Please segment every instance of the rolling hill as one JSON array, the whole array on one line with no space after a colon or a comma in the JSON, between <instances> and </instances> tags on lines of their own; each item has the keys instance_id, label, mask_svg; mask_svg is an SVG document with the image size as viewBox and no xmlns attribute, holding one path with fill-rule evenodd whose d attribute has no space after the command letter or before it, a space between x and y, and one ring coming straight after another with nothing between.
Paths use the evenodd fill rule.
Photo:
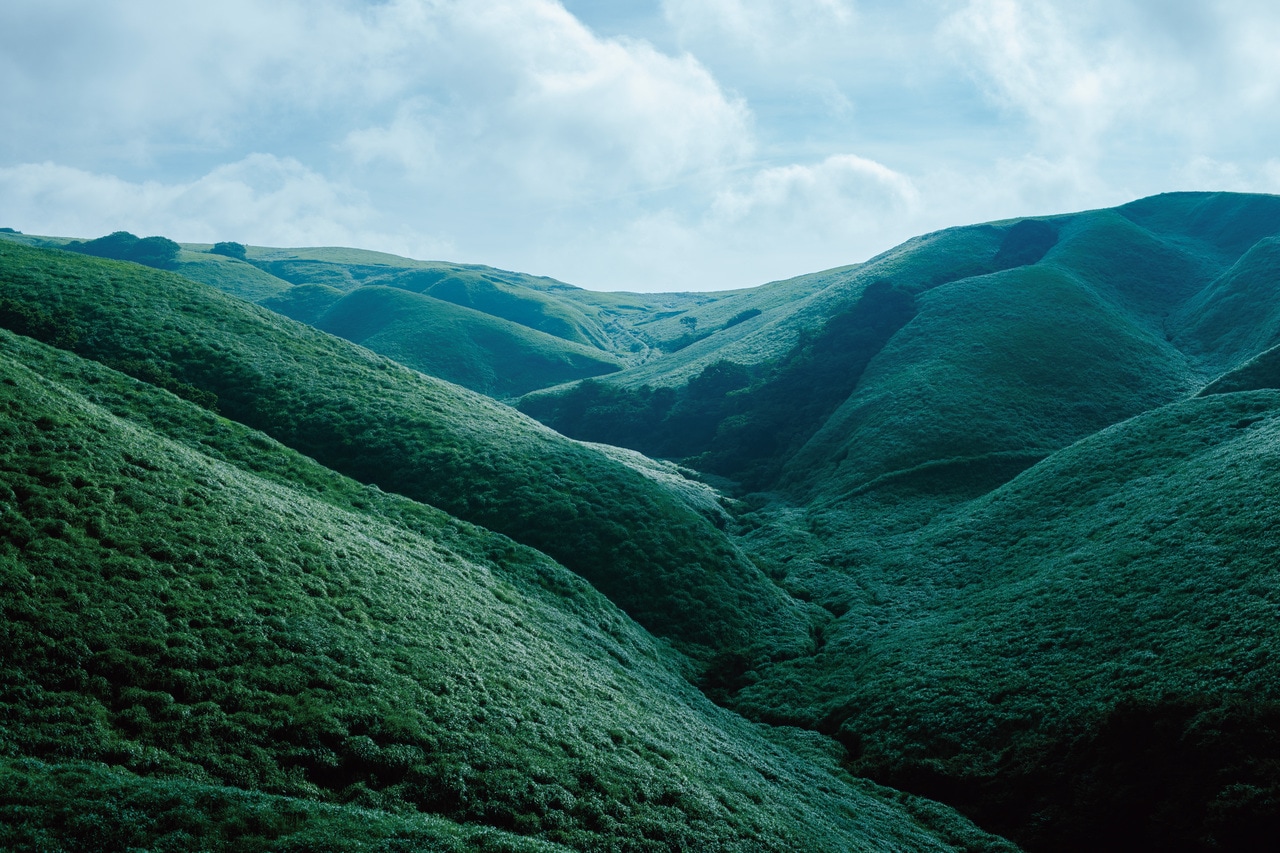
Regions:
<instances>
[{"instance_id":1,"label":"rolling hill","mask_svg":"<svg viewBox=\"0 0 1280 853\"><path fill-rule=\"evenodd\" d=\"M0 340L5 672L0 791L9 844L91 849L121 807L136 813L133 846L198 850L197 834L268 850L347 844L454 849L999 849L1207 851L1268 849L1280 827L1280 541L1275 532L1280 497L1280 197L1177 192L1110 209L958 227L919 237L863 263L720 294L597 294L536 276L345 249L246 249L242 260L186 245L170 272L56 250L56 239L0 236Z\"/></svg>"}]
</instances>

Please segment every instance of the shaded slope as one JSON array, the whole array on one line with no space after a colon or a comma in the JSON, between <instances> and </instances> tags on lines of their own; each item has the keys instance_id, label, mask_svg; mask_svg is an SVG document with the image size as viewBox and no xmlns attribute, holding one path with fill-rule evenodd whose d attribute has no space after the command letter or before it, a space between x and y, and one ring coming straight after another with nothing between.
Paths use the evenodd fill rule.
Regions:
<instances>
[{"instance_id":1,"label":"shaded slope","mask_svg":"<svg viewBox=\"0 0 1280 853\"><path fill-rule=\"evenodd\" d=\"M1275 522L1280 484L1280 393L1264 391L1219 395L1177 403L1110 428L1048 458L1004 486L915 532L873 541L838 528L793 566L789 584L822 590L837 618L823 629L823 647L814 658L765 668L737 697L736 706L766 719L788 720L832 732L844 742L859 773L958 805L981 823L1037 850L1123 849L1250 849L1280 827L1280 635L1274 615L1280 605L1280 539Z\"/></svg>"},{"instance_id":2,"label":"shaded slope","mask_svg":"<svg viewBox=\"0 0 1280 853\"><path fill-rule=\"evenodd\" d=\"M71 355L0 332L0 447L3 703L3 833L16 841L80 839L91 847L128 837L190 850L206 841L188 834L210 828L237 845L242 835L269 849L392 838L438 849L553 849L477 830L476 823L553 841L575 850L753 850L938 849L995 843L943 809L841 777L761 738L752 726L710 704L665 667L656 643L594 590L541 555L416 503L355 484L247 429ZM138 810L119 829L91 825L105 797ZM83 818L67 820L58 810L71 805Z\"/></svg>"},{"instance_id":3,"label":"shaded slope","mask_svg":"<svg viewBox=\"0 0 1280 853\"><path fill-rule=\"evenodd\" d=\"M1280 389L1280 345L1264 351L1235 369L1209 383L1199 392L1199 396L1265 389Z\"/></svg>"},{"instance_id":4,"label":"shaded slope","mask_svg":"<svg viewBox=\"0 0 1280 853\"><path fill-rule=\"evenodd\" d=\"M1178 340L1213 372L1224 372L1280 342L1280 306L1276 303L1280 290L1280 238L1261 239L1227 271L1189 301L1178 317Z\"/></svg>"},{"instance_id":5,"label":"shaded slope","mask_svg":"<svg viewBox=\"0 0 1280 853\"><path fill-rule=\"evenodd\" d=\"M968 483L982 490L1003 481L1008 462L1022 458L1024 465L1101 428L1168 401L1194 387L1182 356L1161 338L1144 329L1076 277L1051 266L1037 266L952 283L930 291L920 301L920 313L876 356L858 389L787 466L790 480L839 494L870 485L883 476L930 464L930 488L943 487L948 465L957 468ZM972 463L989 458L992 477L982 478Z\"/></svg>"},{"instance_id":6,"label":"shaded slope","mask_svg":"<svg viewBox=\"0 0 1280 853\"><path fill-rule=\"evenodd\" d=\"M681 322L695 338L678 350L605 379L528 395L520 407L569 436L623 444L741 481L743 490L784 488L799 497L848 495L894 483L954 500L986 491L1054 450L1118 421L1172 400L1280 340L1267 298L1277 267L1271 235L1280 229L1280 199L1224 194L1181 194L1144 200L1118 209L951 229L917 238L866 263L723 296L723 300L654 322L669 341Z\"/></svg>"},{"instance_id":7,"label":"shaded slope","mask_svg":"<svg viewBox=\"0 0 1280 853\"><path fill-rule=\"evenodd\" d=\"M64 343L85 355L116 365L256 428L354 478L424 501L544 551L587 578L648 628L700 652L755 649L751 654L795 655L809 644L804 614L709 521L653 480L594 451L565 439L491 400L408 370L342 341L175 276L61 252L4 245L0 247L0 297L33 317L28 333L40 333L44 316L53 331L68 329Z\"/></svg>"},{"instance_id":8,"label":"shaded slope","mask_svg":"<svg viewBox=\"0 0 1280 853\"><path fill-rule=\"evenodd\" d=\"M363 345L402 364L490 396L509 397L540 388L617 371L621 363L599 350L576 344L448 302L391 287L367 286L353 290L309 322L317 328Z\"/></svg>"},{"instance_id":9,"label":"shaded slope","mask_svg":"<svg viewBox=\"0 0 1280 853\"><path fill-rule=\"evenodd\" d=\"M1143 229L1114 211L953 229L913 240L863 265L828 272L817 290L813 276L727 297L713 310L726 311L755 299L759 313L674 353L577 389L529 395L521 408L571 436L625 444L654 455L682 458L705 470L739 479L747 489L787 488L802 493L839 494L874 486L883 476L929 467L924 481L970 494L990 488L1050 452L1111 423L1166 402L1194 386L1196 377L1167 338L1170 312L1220 272L1218 263ZM731 384L708 380L733 375Z\"/></svg>"}]
</instances>

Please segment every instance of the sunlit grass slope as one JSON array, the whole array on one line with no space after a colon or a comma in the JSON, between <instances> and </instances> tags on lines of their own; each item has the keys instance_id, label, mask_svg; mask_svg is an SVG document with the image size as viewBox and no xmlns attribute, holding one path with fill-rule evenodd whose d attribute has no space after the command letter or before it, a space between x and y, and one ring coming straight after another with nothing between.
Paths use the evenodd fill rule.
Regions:
<instances>
[{"instance_id":1,"label":"sunlit grass slope","mask_svg":"<svg viewBox=\"0 0 1280 853\"><path fill-rule=\"evenodd\" d=\"M1003 480L1009 462L1022 459L1024 465L1097 430L1167 402L1194 388L1196 380L1183 355L1129 308L1128 292L1115 292L1129 283L1113 266L1105 288L1074 271L1076 256L1095 259L1067 238L1040 263L995 274L965 279L932 289L918 299L919 313L876 355L856 390L788 464L789 479L839 493L879 485L885 476L915 474L919 466L928 466L930 486L943 486L953 469L989 488ZM1083 243L1121 244L1127 256L1140 258L1139 247L1123 246L1128 235L1090 221L1084 229ZM985 481L974 470L987 464L995 470Z\"/></svg>"},{"instance_id":2,"label":"sunlit grass slope","mask_svg":"<svg viewBox=\"0 0 1280 853\"><path fill-rule=\"evenodd\" d=\"M247 258L268 273L294 284L321 284L347 291L366 285L390 286L431 296L501 318L576 343L610 350L611 340L596 316L558 295L578 289L558 281L481 266L412 260L391 255L344 249L269 249L252 247Z\"/></svg>"},{"instance_id":3,"label":"sunlit grass slope","mask_svg":"<svg viewBox=\"0 0 1280 853\"><path fill-rule=\"evenodd\" d=\"M791 544L794 589L807 589L838 617L824 628L822 649L813 658L762 669L738 697L736 706L762 718L795 722L832 732L846 744L857 772L958 805L981 824L1038 850L1127 849L1248 849L1280 827L1280 635L1280 525L1280 391L1217 394L1173 404L1110 428L1049 457L1008 484L912 533L873 538L831 514L823 538L809 541L807 555Z\"/></svg>"},{"instance_id":4,"label":"sunlit grass slope","mask_svg":"<svg viewBox=\"0 0 1280 853\"><path fill-rule=\"evenodd\" d=\"M432 504L546 552L585 577L647 627L699 656L730 652L782 656L800 653L810 645L806 616L713 523L660 483L585 446L565 439L493 400L410 370L353 345L180 277L130 265L0 242L0 323L130 373L253 427L349 476Z\"/></svg>"},{"instance_id":5,"label":"sunlit grass slope","mask_svg":"<svg viewBox=\"0 0 1280 853\"><path fill-rule=\"evenodd\" d=\"M315 327L363 345L402 364L490 396L508 398L536 389L617 371L622 363L601 350L570 342L491 315L398 288L367 285L349 293L310 321Z\"/></svg>"},{"instance_id":6,"label":"sunlit grass slope","mask_svg":"<svg viewBox=\"0 0 1280 853\"><path fill-rule=\"evenodd\" d=\"M949 811L845 777L833 765L765 740L757 728L707 701L666 665L666 655L647 634L583 581L538 553L420 504L349 481L253 431L74 355L0 331L0 614L0 720L0 840L13 849L211 849L352 849L395 841L389 849L550 850L512 833L578 850L744 850L953 849L994 843Z\"/></svg>"},{"instance_id":7,"label":"sunlit grass slope","mask_svg":"<svg viewBox=\"0 0 1280 853\"><path fill-rule=\"evenodd\" d=\"M292 288L289 283L265 272L245 261L188 247L179 253L174 270L184 276L216 287L224 292L251 302L259 302L286 292Z\"/></svg>"}]
</instances>

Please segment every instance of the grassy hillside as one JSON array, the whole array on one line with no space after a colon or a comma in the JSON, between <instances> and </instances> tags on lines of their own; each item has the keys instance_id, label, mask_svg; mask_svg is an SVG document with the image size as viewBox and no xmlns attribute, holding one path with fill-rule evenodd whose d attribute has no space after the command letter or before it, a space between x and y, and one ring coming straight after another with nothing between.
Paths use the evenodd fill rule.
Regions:
<instances>
[{"instance_id":1,"label":"grassy hillside","mask_svg":"<svg viewBox=\"0 0 1280 853\"><path fill-rule=\"evenodd\" d=\"M249 250L248 259L269 274L294 284L320 284L346 291L369 285L389 286L423 294L489 314L575 343L610 350L611 340L595 316L557 295L577 289L561 282L479 266L416 261L385 254L339 249L254 249Z\"/></svg>"},{"instance_id":2,"label":"grassy hillside","mask_svg":"<svg viewBox=\"0 0 1280 853\"><path fill-rule=\"evenodd\" d=\"M762 737L755 727L709 703L664 665L665 655L647 634L582 581L534 551L417 503L348 481L261 435L119 373L8 333L0 333L0 509L0 596L3 602L0 756L0 837L8 847L207 849L358 849L377 841L400 849L511 850L749 850L944 849L995 843L943 808L864 784Z\"/></svg>"},{"instance_id":3,"label":"grassy hillside","mask_svg":"<svg viewBox=\"0 0 1280 853\"><path fill-rule=\"evenodd\" d=\"M567 440L492 400L409 370L348 343L174 275L131 265L0 243L0 325L45 340L141 378L255 428L351 477L434 505L544 551L587 578L645 626L703 658L718 654L799 655L811 643L806 612L773 584L713 523L660 483L589 448Z\"/></svg>"},{"instance_id":4,"label":"grassy hillside","mask_svg":"<svg viewBox=\"0 0 1280 853\"><path fill-rule=\"evenodd\" d=\"M1262 239L1253 246L1227 271L1187 303L1178 316L1178 339L1214 372L1223 372L1280 342L1280 310L1276 298L1280 290L1280 238Z\"/></svg>"},{"instance_id":5,"label":"grassy hillside","mask_svg":"<svg viewBox=\"0 0 1280 853\"><path fill-rule=\"evenodd\" d=\"M524 326L434 298L392 287L366 286L350 292L309 321L317 328L363 345L402 364L493 397L507 398L572 380L614 372L622 367L618 360L600 350L568 342ZM263 304L275 308L272 299Z\"/></svg>"},{"instance_id":6,"label":"grassy hillside","mask_svg":"<svg viewBox=\"0 0 1280 853\"><path fill-rule=\"evenodd\" d=\"M981 823L1037 850L1122 849L1243 849L1280 825L1279 661L1276 657L1280 540L1273 525L1279 488L1280 393L1261 391L1210 396L1174 404L1115 426L1052 456L1008 484L909 533L871 538L828 512L826 535L801 544L792 536L789 587L819 598L836 617L825 628L817 655L761 670L737 697L737 706L761 718L799 723L838 735L858 772L962 806Z\"/></svg>"},{"instance_id":7,"label":"grassy hillside","mask_svg":"<svg viewBox=\"0 0 1280 853\"><path fill-rule=\"evenodd\" d=\"M598 381L530 394L520 408L570 436L628 446L738 480L744 490L786 489L800 495L849 495L882 485L888 477L967 497L988 490L1045 455L1093 432L1178 397L1278 340L1265 309L1245 318L1239 313L1265 297L1276 263L1266 234L1280 231L1280 199L1190 194L1161 197L1114 210L958 228L916 239L864 264L737 293L656 325L683 323L697 339L672 352ZM1215 323L1241 340L1235 345L1213 329Z\"/></svg>"}]
</instances>

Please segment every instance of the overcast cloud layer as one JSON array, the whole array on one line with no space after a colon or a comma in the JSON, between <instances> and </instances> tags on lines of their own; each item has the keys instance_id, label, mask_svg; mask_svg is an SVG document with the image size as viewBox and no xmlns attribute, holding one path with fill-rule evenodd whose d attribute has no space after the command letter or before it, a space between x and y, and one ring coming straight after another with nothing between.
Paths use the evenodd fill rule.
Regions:
<instances>
[{"instance_id":1,"label":"overcast cloud layer","mask_svg":"<svg viewBox=\"0 0 1280 853\"><path fill-rule=\"evenodd\" d=\"M739 287L862 260L911 236L948 225L1107 206L1157 192L1194 188L1280 193L1280 7L1270 0L942 0L715 0L451 2L447 0L225 0L217 5L171 0L7 0L0 9L0 223L30 233L91 237L120 229L194 242L232 240L263 245L351 245L413 256L475 262L547 275L596 289L670 290Z\"/></svg>"}]
</instances>

